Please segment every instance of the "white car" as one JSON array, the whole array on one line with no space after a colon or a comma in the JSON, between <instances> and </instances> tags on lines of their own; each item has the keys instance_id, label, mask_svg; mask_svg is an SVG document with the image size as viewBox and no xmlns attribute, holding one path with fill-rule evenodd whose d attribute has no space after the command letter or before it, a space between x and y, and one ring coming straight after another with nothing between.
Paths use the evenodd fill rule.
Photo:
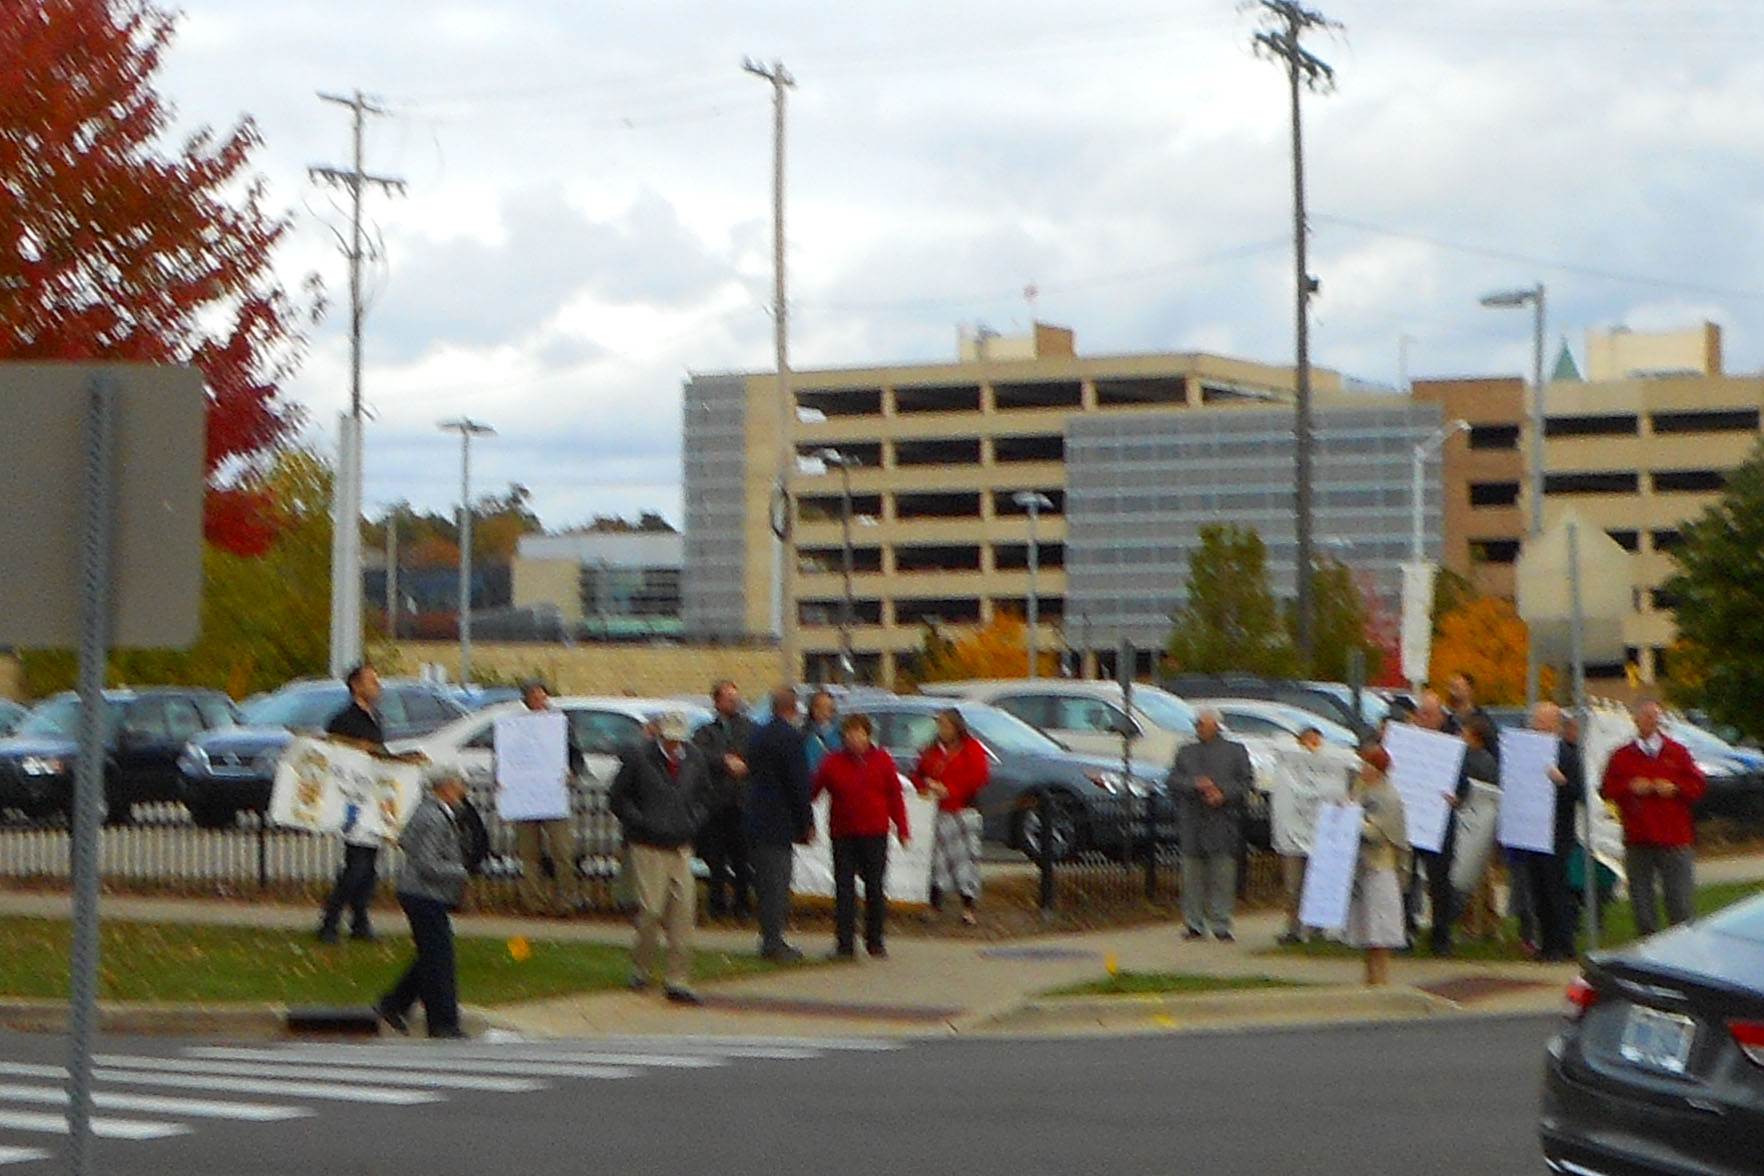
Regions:
<instances>
[{"instance_id":1,"label":"white car","mask_svg":"<svg viewBox=\"0 0 1764 1176\"><path fill-rule=\"evenodd\" d=\"M920 686L921 694L986 702L1029 723L1074 750L1090 755L1119 757L1122 749L1121 730L1132 732L1132 758L1167 769L1179 747L1193 740L1195 710L1187 701L1156 686L1134 684L1130 701L1125 700L1119 683L1105 680L1065 679L999 679L926 683Z\"/></svg>"},{"instance_id":2,"label":"white car","mask_svg":"<svg viewBox=\"0 0 1764 1176\"><path fill-rule=\"evenodd\" d=\"M1291 742L1306 728L1316 728L1327 743L1351 750L1358 748L1359 740L1349 728L1330 719L1288 704L1256 699L1212 698L1197 701L1198 708L1218 710L1224 727L1233 736L1270 738L1278 742Z\"/></svg>"}]
</instances>

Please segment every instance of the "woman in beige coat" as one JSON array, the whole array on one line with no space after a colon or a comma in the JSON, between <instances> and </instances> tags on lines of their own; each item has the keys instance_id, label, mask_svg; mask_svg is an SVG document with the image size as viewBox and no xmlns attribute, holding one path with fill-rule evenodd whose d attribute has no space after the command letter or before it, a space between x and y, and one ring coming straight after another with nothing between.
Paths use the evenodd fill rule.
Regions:
<instances>
[{"instance_id":1,"label":"woman in beige coat","mask_svg":"<svg viewBox=\"0 0 1764 1176\"><path fill-rule=\"evenodd\" d=\"M1358 750L1362 765L1350 789L1349 801L1363 807L1361 840L1345 932L1348 944L1364 950L1366 984L1381 985L1388 983L1391 952L1405 943L1403 904L1397 873L1398 854L1409 849L1402 798L1387 776L1391 756L1379 744L1369 741Z\"/></svg>"}]
</instances>

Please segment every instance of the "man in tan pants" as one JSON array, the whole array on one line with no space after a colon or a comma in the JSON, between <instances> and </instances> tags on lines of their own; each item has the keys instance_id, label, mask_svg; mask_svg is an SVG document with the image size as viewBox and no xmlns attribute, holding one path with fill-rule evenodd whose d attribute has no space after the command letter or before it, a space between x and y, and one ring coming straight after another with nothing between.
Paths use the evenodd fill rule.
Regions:
<instances>
[{"instance_id":1,"label":"man in tan pants","mask_svg":"<svg viewBox=\"0 0 1764 1176\"><path fill-rule=\"evenodd\" d=\"M630 988L640 991L653 986L661 934L665 926L668 950L663 975L666 997L677 1004L701 1003L690 984L692 937L696 912L696 883L691 873L692 845L708 814L710 778L704 755L689 743L686 716L675 711L659 718L656 737L625 753L608 798L611 810L621 823L628 843L639 909Z\"/></svg>"},{"instance_id":2,"label":"man in tan pants","mask_svg":"<svg viewBox=\"0 0 1764 1176\"><path fill-rule=\"evenodd\" d=\"M582 889L576 862L573 820L567 817L515 821L516 847L522 866L518 887L518 899L523 909L532 913L550 912L561 915L579 912L583 905ZM522 700L529 711L551 710L550 693L543 683L531 680L522 686ZM565 733L569 779L565 786L573 797L574 789L570 786L583 769L583 756L566 722ZM544 860L550 858L552 872L548 887L544 872Z\"/></svg>"}]
</instances>

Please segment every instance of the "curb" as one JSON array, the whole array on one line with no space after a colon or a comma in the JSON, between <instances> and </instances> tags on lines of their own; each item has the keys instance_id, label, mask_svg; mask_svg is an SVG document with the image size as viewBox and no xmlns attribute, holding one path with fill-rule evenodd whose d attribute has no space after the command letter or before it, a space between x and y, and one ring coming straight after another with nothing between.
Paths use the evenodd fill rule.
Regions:
<instances>
[{"instance_id":1,"label":"curb","mask_svg":"<svg viewBox=\"0 0 1764 1176\"><path fill-rule=\"evenodd\" d=\"M1461 1005L1415 988L1316 985L1298 988L1180 995L1155 994L1035 999L965 1027L968 1033L1035 1033L1052 1031L1074 1033L1158 1032L1281 1025L1414 1020L1460 1012Z\"/></svg>"},{"instance_id":2,"label":"curb","mask_svg":"<svg viewBox=\"0 0 1764 1176\"><path fill-rule=\"evenodd\" d=\"M212 1004L143 1002L100 1002L97 1012L97 1033L124 1036L214 1037L236 1039L310 1039L328 1036L320 1033L292 1033L287 1024L288 1006L254 1003ZM66 1034L69 1029L69 1002L57 1000L0 998L0 1030L47 1034ZM469 1032L478 1037L488 1028L498 1028L494 1014L468 1006L461 1009L462 1021ZM396 1039L398 1035L383 1031L365 1038ZM350 1034L353 1039L363 1039L361 1034ZM420 1030L411 1036L421 1038Z\"/></svg>"}]
</instances>

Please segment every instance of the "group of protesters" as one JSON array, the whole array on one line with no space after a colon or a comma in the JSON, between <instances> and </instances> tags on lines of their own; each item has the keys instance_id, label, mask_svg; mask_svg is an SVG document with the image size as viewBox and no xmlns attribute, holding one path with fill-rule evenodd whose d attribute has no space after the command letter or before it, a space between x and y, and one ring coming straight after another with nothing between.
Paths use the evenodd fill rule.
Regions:
<instances>
[{"instance_id":1,"label":"group of protesters","mask_svg":"<svg viewBox=\"0 0 1764 1176\"><path fill-rule=\"evenodd\" d=\"M786 939L795 848L816 840L813 800L826 793L835 903L834 960L857 958L857 888L864 891L863 943L869 957L887 956L885 879L891 834L903 848L911 837L900 768L887 750L875 744L873 722L860 712L842 716L831 693L815 692L802 716L797 689L781 686L770 694L769 717L762 726L748 717L736 683L721 680L711 691L715 717L693 733L681 712L659 715L645 741L623 754L609 802L623 828L637 900L637 931L630 987L641 992L659 981L668 1000L683 1004L701 1003L690 983L690 952L696 913L695 853L707 871L706 912L713 917L758 922L760 956L779 963L801 960L803 953ZM987 782L988 760L953 707L937 715L937 732L909 772L912 787L936 804L929 917L936 918L946 897L958 898L963 922L973 923L980 892L980 819L972 801Z\"/></svg>"},{"instance_id":2,"label":"group of protesters","mask_svg":"<svg viewBox=\"0 0 1764 1176\"><path fill-rule=\"evenodd\" d=\"M1300 908L1308 857L1322 804L1360 804L1363 826L1343 939L1365 952L1367 983L1385 983L1391 954L1420 948L1423 906L1427 907L1426 949L1438 957L1452 956L1459 922L1488 937L1497 928L1491 865L1453 881L1459 846L1457 813L1476 782L1501 788L1500 747L1496 725L1476 700L1474 679L1459 673L1448 682L1446 699L1426 690L1412 709L1395 709L1385 722L1406 723L1464 740L1461 769L1444 799L1449 811L1438 850L1411 847L1401 793L1391 784L1391 761L1383 728L1353 751L1327 746L1316 728L1305 729L1278 758L1270 798L1271 841L1281 860L1287 919L1281 943L1300 943L1319 932L1301 921ZM1686 747L1664 734L1660 703L1646 699L1632 709L1636 736L1612 753L1601 777L1600 795L1615 807L1625 835L1624 862L1638 934L1659 930L1661 898L1668 926L1694 917L1693 805L1704 794L1704 778ZM1179 750L1167 781L1179 808L1185 937L1229 940L1243 807L1253 783L1248 752L1221 733L1217 713L1201 710L1196 742ZM1505 849L1509 912L1517 917L1522 947L1538 960L1556 962L1574 959L1579 891L1569 882L1584 791L1578 727L1554 702L1543 701L1529 711L1530 730L1557 737L1557 758L1546 774L1554 789L1549 849ZM1594 856L1587 850L1580 864L1587 877L1597 878Z\"/></svg>"}]
</instances>

